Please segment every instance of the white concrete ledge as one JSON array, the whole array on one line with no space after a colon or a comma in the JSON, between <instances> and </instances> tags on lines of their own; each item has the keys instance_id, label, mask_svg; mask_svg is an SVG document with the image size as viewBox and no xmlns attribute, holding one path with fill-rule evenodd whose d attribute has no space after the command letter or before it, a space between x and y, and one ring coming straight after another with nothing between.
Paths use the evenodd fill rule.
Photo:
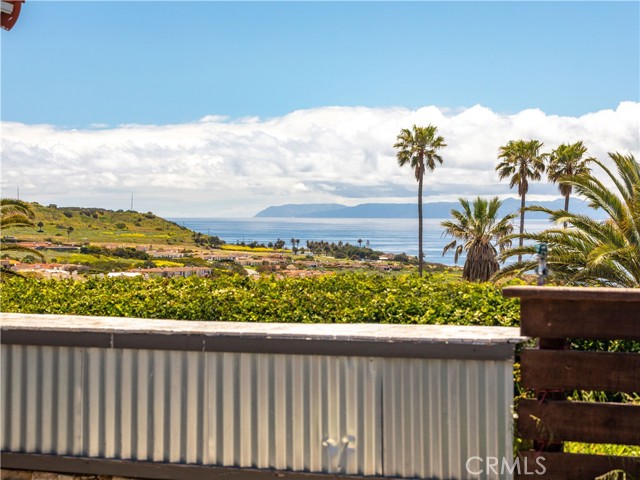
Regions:
<instances>
[{"instance_id":1,"label":"white concrete ledge","mask_svg":"<svg viewBox=\"0 0 640 480\"><path fill-rule=\"evenodd\" d=\"M435 325L343 324L264 323L160 320L128 318L2 313L0 317L3 344L60 345L112 348L130 348L268 353L433 358L452 358L499 359L512 357L514 345L527 339L519 335L519 328L501 327Z\"/></svg>"}]
</instances>

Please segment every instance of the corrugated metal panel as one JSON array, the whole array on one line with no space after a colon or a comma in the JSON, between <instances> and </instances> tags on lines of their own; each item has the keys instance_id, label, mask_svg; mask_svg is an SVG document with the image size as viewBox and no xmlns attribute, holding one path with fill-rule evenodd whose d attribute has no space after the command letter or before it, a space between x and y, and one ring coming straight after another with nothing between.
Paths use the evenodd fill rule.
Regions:
<instances>
[{"instance_id":1,"label":"corrugated metal panel","mask_svg":"<svg viewBox=\"0 0 640 480\"><path fill-rule=\"evenodd\" d=\"M381 420L379 360L365 358L264 354L161 351L2 345L3 410L2 449L10 451L217 465L334 473L377 475L382 471Z\"/></svg>"},{"instance_id":2,"label":"corrugated metal panel","mask_svg":"<svg viewBox=\"0 0 640 480\"><path fill-rule=\"evenodd\" d=\"M382 370L384 433L384 475L414 478L511 478L505 468L499 475L488 470L479 475L470 475L466 467L468 458L479 457L486 464L488 458L496 458L500 464L512 456L511 404L513 400L512 363L507 361L385 359ZM479 471L479 462L471 463L471 472Z\"/></svg>"},{"instance_id":3,"label":"corrugated metal panel","mask_svg":"<svg viewBox=\"0 0 640 480\"><path fill-rule=\"evenodd\" d=\"M493 478L467 475L465 464L470 456L500 458L511 455L512 363L501 361L380 358L66 347L2 345L2 449L7 451L54 454L241 467L417 478Z\"/></svg>"}]
</instances>

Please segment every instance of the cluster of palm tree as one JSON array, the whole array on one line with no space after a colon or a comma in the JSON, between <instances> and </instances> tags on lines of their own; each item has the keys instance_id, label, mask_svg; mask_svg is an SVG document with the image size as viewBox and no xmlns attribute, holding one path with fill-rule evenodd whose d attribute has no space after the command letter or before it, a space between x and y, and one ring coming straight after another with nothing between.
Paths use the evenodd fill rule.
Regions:
<instances>
[{"instance_id":1,"label":"cluster of palm tree","mask_svg":"<svg viewBox=\"0 0 640 480\"><path fill-rule=\"evenodd\" d=\"M546 212L557 225L564 224L563 228L551 228L536 234L524 234L519 236L534 243L503 252L498 259L503 260L518 255L518 261L503 268L494 278L499 279L519 275L535 267L535 259L524 261L520 259L522 255L535 254L535 243L547 243L549 248L547 264L553 280L560 284L599 285L630 287L640 287L640 163L631 155L610 152L609 157L615 167L615 171L599 160L591 159L593 163L603 170L613 186L609 187L589 172L584 172L571 176L562 176L561 181L587 200L591 208L605 211L607 218L602 222L583 215L572 213L567 209L553 210L537 206L530 207L526 210Z\"/></svg>"},{"instance_id":2,"label":"cluster of palm tree","mask_svg":"<svg viewBox=\"0 0 640 480\"><path fill-rule=\"evenodd\" d=\"M502 269L494 278L498 279L522 274L535 268L538 259L523 260L523 255L536 253L536 244L547 244L549 253L547 263L553 281L560 284L603 285L634 287L640 286L640 166L633 156L610 152L609 157L615 166L617 175L602 161L586 156L587 150L582 142L561 145L549 154L540 153L541 143L533 141L510 142L499 150L502 161L497 168L500 178L510 178L511 187L518 183L521 198L521 212L520 233L506 237L507 241L516 237L520 240L518 247L504 251L498 257L502 261L517 255L518 261ZM537 206L525 207L525 197L528 187L528 180L539 180L545 169L549 180L557 184L560 192L565 198L564 209L553 210ZM554 227L535 234L524 233L524 211L536 211L548 213L551 220L562 228ZM590 207L605 212L608 218L602 222L569 211L569 199L574 189L587 200ZM590 163L600 167L616 188L611 189L591 173ZM525 247L524 240L533 242Z\"/></svg>"},{"instance_id":3,"label":"cluster of palm tree","mask_svg":"<svg viewBox=\"0 0 640 480\"><path fill-rule=\"evenodd\" d=\"M444 248L443 254L452 249L455 253L455 263L463 252L467 252L463 273L464 280L484 281L522 274L535 268L537 259L523 261L523 255L536 254L536 244L523 245L525 240L549 244L549 265L553 280L559 283L640 286L640 167L633 156L616 153L608 154L617 168L617 176L602 162L587 155L587 150L582 141L561 145L549 153L542 152L543 144L537 140L514 140L499 148L497 172L500 179L509 179L511 189L517 186L521 200L519 233L512 233L512 222L518 214L513 213L499 219L498 212L502 204L498 198L486 200L479 197L470 204L468 200L460 199L462 210L451 210L452 219L441 223L446 233L455 239ZM400 166L409 165L413 168L418 185L419 249L419 274L422 275L423 255L422 243L423 229L422 215L423 179L425 171L433 171L437 163L443 163L438 151L446 145L434 126L420 127L414 125L412 130L403 129L397 137L397 160ZM545 172L549 181L558 185L561 195L565 198L564 209L554 211L540 207L525 207L530 182L540 180ZM537 234L525 233L525 211L540 211L548 213L554 222L563 224L563 228L553 228ZM591 207L605 211L609 218L603 222L569 212L569 199L574 190L588 200ZM603 169L616 188L611 190L593 175L590 168L592 163ZM514 256L518 257L516 262L500 270L498 263ZM511 249L511 242L518 238L518 246Z\"/></svg>"},{"instance_id":4,"label":"cluster of palm tree","mask_svg":"<svg viewBox=\"0 0 640 480\"><path fill-rule=\"evenodd\" d=\"M565 197L565 211L569 206L569 198L572 192L572 185L565 180L581 175L587 175L591 172L588 163L595 159L586 156L587 150L582 141L571 144L562 144L550 153L541 152L543 144L537 140L518 140L509 142L504 146L500 147L498 157L500 161L496 168L500 179L509 178L511 188L517 185L518 189L518 194L521 198L519 242L519 247L523 247L524 224L526 205L526 195L528 191L530 181L539 181L546 169L549 181L558 184L560 193ZM522 260L520 255L518 261Z\"/></svg>"}]
</instances>

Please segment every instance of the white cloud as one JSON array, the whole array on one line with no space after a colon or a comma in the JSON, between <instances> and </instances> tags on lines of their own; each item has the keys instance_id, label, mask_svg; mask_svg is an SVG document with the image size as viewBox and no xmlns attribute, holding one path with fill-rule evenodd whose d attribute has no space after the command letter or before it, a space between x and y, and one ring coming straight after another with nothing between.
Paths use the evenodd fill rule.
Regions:
<instances>
[{"instance_id":1,"label":"white cloud","mask_svg":"<svg viewBox=\"0 0 640 480\"><path fill-rule=\"evenodd\" d=\"M414 202L416 186L411 170L397 167L393 145L400 129L431 123L436 124L448 145L442 152L444 164L428 175L425 185L427 200L454 199L461 195L514 195L494 172L498 148L511 139L536 138L544 142L547 151L562 143L584 140L591 155L606 160L608 151L631 153L640 159L640 102L623 102L616 109L595 112L579 117L559 117L534 109L506 116L479 105L466 109L451 111L430 106L414 110L400 108L328 107L297 111L271 119L247 118L235 120L213 114L193 123L176 125L122 125L117 127L81 130L66 130L47 125L30 125L8 122L2 123L2 195L9 196L19 186L23 198L49 204L128 208L131 192L135 193L137 210L151 210L164 216L251 216L264 207L286 203L340 202L352 205L369 201ZM535 184L530 187L531 195L558 195L554 186Z\"/></svg>"}]
</instances>

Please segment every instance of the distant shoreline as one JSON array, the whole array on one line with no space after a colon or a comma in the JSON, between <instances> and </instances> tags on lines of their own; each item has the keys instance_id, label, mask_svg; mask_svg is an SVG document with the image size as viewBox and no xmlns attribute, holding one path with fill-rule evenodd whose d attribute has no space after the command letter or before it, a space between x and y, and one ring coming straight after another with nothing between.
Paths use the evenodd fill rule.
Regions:
<instances>
[{"instance_id":1,"label":"distant shoreline","mask_svg":"<svg viewBox=\"0 0 640 480\"><path fill-rule=\"evenodd\" d=\"M417 256L417 218L406 219L304 218L246 218L242 219L224 218L180 218L172 217L168 219L193 231L205 234L215 235L230 245L243 243L247 244L254 242L267 244L278 239L284 240L288 249L292 238L300 239L300 247L306 246L306 241L347 242L353 245L358 245L358 240L363 240L363 245L377 251L396 254L404 253L411 256ZM425 220L424 234L426 262L454 265L453 254L442 255L443 247L450 242L450 237L442 237L443 229L440 224L443 218ZM530 220L526 227L529 231L538 231L550 225L547 219ZM458 265L465 263L463 257Z\"/></svg>"},{"instance_id":2,"label":"distant shoreline","mask_svg":"<svg viewBox=\"0 0 640 480\"><path fill-rule=\"evenodd\" d=\"M348 206L340 204L291 204L267 207L256 214L253 218L306 218L339 219L343 218L356 219L412 219L417 218L417 203L394 204L390 203L366 203L354 206ZM452 209L460 210L460 202L441 202L425 203L423 212L424 218L437 219L446 219L451 217L450 213ZM573 212L587 214L592 217L598 217L598 212L588 207L587 203L577 198L572 198L569 209ZM509 198L504 200L498 215L504 216L520 209L520 199ZM555 210L564 208L564 198L551 201L528 201L526 206L537 205ZM527 219L547 219L548 215L541 212L527 212Z\"/></svg>"}]
</instances>

